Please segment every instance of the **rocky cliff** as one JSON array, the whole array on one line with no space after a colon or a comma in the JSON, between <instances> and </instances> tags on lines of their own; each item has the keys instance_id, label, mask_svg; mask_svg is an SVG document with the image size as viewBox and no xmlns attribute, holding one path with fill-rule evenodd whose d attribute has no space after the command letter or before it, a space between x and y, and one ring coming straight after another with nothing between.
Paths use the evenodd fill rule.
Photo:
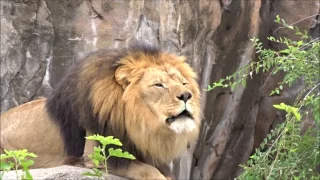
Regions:
<instances>
[{"instance_id":1,"label":"rocky cliff","mask_svg":"<svg viewBox=\"0 0 320 180\"><path fill-rule=\"evenodd\" d=\"M263 41L265 46L271 48L282 48L265 40L268 35L296 38L292 34L278 27L273 21L278 14L289 23L293 23L301 29L309 31L314 37L319 37L319 0L305 0L301 1L283 0L116 0L1 0L1 113L13 107L41 96L47 96L71 64L75 63L87 53L101 48L122 47L136 41L142 41L157 45L168 51L187 56L189 62L199 75L199 84L202 89L206 88L208 84L228 75L256 58L250 38L257 37ZM246 88L240 86L233 92L229 89L218 89L208 92L202 91L202 108L204 116L201 136L197 145L193 145L180 159L174 162L174 171L180 179L231 179L239 174L242 170L237 165L246 161L253 149L258 145L275 123L283 122L283 115L272 108L272 104L283 101L290 102L299 89L299 84L290 89L286 89L280 96L269 96L269 92L275 87L281 76L268 78L268 74L261 74L248 81Z\"/></svg>"}]
</instances>

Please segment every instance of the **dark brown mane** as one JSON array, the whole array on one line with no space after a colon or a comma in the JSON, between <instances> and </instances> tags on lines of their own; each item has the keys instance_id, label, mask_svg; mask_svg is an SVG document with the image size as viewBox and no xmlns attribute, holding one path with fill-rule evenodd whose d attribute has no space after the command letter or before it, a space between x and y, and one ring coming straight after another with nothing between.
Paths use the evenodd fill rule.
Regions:
<instances>
[{"instance_id":1,"label":"dark brown mane","mask_svg":"<svg viewBox=\"0 0 320 180\"><path fill-rule=\"evenodd\" d=\"M116 84L114 75L116 70L119 65L122 58L129 55L137 55L141 52L148 55L157 56L160 52L158 48L140 44L139 45L133 46L127 49L119 50L106 49L92 53L87 56L78 64L72 67L65 76L58 84L54 90L52 96L49 97L46 103L46 108L53 121L60 127L60 131L63 138L66 152L68 156L81 157L84 152L86 130L88 130L95 134L100 134L105 136L112 135L120 139L124 145L123 149L133 154L139 159L139 154L134 145L128 138L124 127L114 126L109 123L117 121L116 119L112 119L111 112L102 112L105 113L103 117L94 112L93 103L97 103L92 100L92 87L95 86L98 81L105 79L110 79L110 91L115 91L122 93L123 91L120 85ZM126 164L126 159L119 159L114 162L111 158L109 162L114 163L114 166L120 166ZM103 92L107 94L111 92Z\"/></svg>"}]
</instances>

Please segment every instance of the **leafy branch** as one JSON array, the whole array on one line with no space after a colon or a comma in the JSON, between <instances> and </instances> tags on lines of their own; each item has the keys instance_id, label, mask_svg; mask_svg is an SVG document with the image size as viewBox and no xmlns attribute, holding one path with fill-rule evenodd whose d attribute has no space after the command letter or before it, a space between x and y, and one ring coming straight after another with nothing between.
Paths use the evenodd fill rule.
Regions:
<instances>
[{"instance_id":1,"label":"leafy branch","mask_svg":"<svg viewBox=\"0 0 320 180\"><path fill-rule=\"evenodd\" d=\"M107 145L111 145L122 146L122 144L119 139L112 137L114 136L109 136L105 137L97 134L97 135L90 136L86 137L86 139L91 140L98 141L101 145L102 146L94 147L94 151L89 157L92 161L96 168L92 168L93 172L86 172L82 175L91 176L103 177L103 172L101 172L98 168L100 164L104 167L105 171L105 176L107 180L108 172L107 160L111 157L125 158L133 160L136 159L133 155L127 152L123 152L122 149L118 148L117 149L111 148L108 149L108 155L106 152Z\"/></svg>"},{"instance_id":2,"label":"leafy branch","mask_svg":"<svg viewBox=\"0 0 320 180\"><path fill-rule=\"evenodd\" d=\"M305 134L301 136L300 122L301 118L309 113L313 113L313 118L318 128L320 124L320 94L319 90L320 80L320 63L319 59L320 55L320 47L319 38L311 40L306 31L300 32L298 28L288 24L278 16L275 22L282 24L283 27L294 31L296 35L300 36L304 40L295 41L285 38L276 39L273 37L269 37L268 40L273 42L285 44L286 48L282 50L270 54L264 53L266 49L258 47L258 53L260 53L260 60L265 59L263 60L272 65L272 71L269 76L281 71L286 73L282 81L276 89L272 91L270 95L279 94L284 85L291 86L297 79L303 79L305 84L305 88L296 99L294 106L300 107L298 108L281 103L273 106L278 109L286 111L286 121L271 131L245 165L240 165L244 168L244 172L237 179L319 179L320 177L316 169L320 162L319 154L320 154L318 146L320 141L319 130L315 128L309 128ZM307 113L302 113L302 109L306 109ZM256 41L255 46L259 45ZM270 63L273 60L275 64ZM267 147L267 151L263 150Z\"/></svg>"},{"instance_id":3,"label":"leafy branch","mask_svg":"<svg viewBox=\"0 0 320 180\"><path fill-rule=\"evenodd\" d=\"M236 71L231 75L221 79L208 86L205 90L210 91L218 87L227 88L231 88L232 92L238 85L246 86L246 81L249 76L250 78L262 71L263 73L270 72L268 80L271 75L275 75L279 72L285 72L287 73L282 82L278 84L279 86L270 93L270 95L279 94L285 85L291 86L296 80L302 77L307 84L312 84L320 80L320 74L317 68L319 65L319 40L311 40L306 31L302 32L296 27L287 24L284 20L277 16L276 22L291 30L294 30L296 35L309 42L306 42L302 40L298 41L294 41L287 38L276 38L272 36L267 38L270 41L286 45L287 48L277 51L270 49L263 48L262 43L256 38L252 38L253 46L256 50L255 53L259 53L260 55L257 61L252 62Z\"/></svg>"},{"instance_id":4,"label":"leafy branch","mask_svg":"<svg viewBox=\"0 0 320 180\"><path fill-rule=\"evenodd\" d=\"M280 94L285 86L290 86L298 80L303 80L304 84L304 89L298 96L293 106L282 103L273 106L274 108L286 111L286 121L278 126L270 132L260 145L250 157L246 164L241 165L244 171L237 179L241 180L272 179L319 179L320 176L316 169L320 163L319 150L318 146L320 141L319 129L315 128L309 128L304 135L302 135L300 125L301 119L309 113L312 113L316 127L320 127L320 71L320 63L319 59L320 55L320 37L312 40L307 31L301 32L298 28L293 26L295 24L288 24L277 15L275 22L281 24L285 28L291 31L302 40L295 41L284 37L276 38L272 36L266 38L272 42L284 45L284 48L278 51L264 48L258 38L252 38L253 46L255 49L255 53L259 54L258 60L252 62L236 71L231 75L209 85L206 90L209 91L218 87L229 88L233 91L238 85L245 86L248 78L252 78L259 73L269 73L267 79L259 90L261 90L270 77L280 72L285 72L284 77L275 89L270 92L270 95Z\"/></svg>"},{"instance_id":5,"label":"leafy branch","mask_svg":"<svg viewBox=\"0 0 320 180\"><path fill-rule=\"evenodd\" d=\"M22 180L27 179L32 180L33 178L31 174L30 175L29 167L33 165L34 163L34 161L28 158L31 157L33 158L38 157L33 153L28 152L28 150L24 149L22 150L14 150L10 151L8 150L4 150L5 154L1 154L0 157L0 170L1 170L0 174L0 178L1 180L3 176L6 171L11 171L9 170L14 169L16 173L16 176L17 180L19 179L18 173L18 169L22 168L22 170L23 174L21 178Z\"/></svg>"}]
</instances>

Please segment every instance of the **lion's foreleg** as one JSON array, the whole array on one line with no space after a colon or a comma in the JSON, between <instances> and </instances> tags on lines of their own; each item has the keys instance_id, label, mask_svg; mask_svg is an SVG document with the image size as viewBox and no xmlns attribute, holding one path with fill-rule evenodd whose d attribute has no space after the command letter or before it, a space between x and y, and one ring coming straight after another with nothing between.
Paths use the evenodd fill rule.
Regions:
<instances>
[{"instance_id":1,"label":"lion's foreleg","mask_svg":"<svg viewBox=\"0 0 320 180\"><path fill-rule=\"evenodd\" d=\"M94 168L96 167L89 158L88 156L93 153L94 149L94 147L98 145L98 143L97 142L92 140L87 140L86 138L85 143L83 155L82 157L74 156L70 155L66 157L65 156L64 163L62 164L77 166L90 168ZM94 134L92 132L87 130L86 132L86 136L90 136ZM99 166L98 168L100 168ZM101 168L103 168L102 166Z\"/></svg>"},{"instance_id":2,"label":"lion's foreleg","mask_svg":"<svg viewBox=\"0 0 320 180\"><path fill-rule=\"evenodd\" d=\"M157 166L157 170L158 168L160 172L168 179L174 180L175 178L174 174L172 173L168 164L164 164L160 166Z\"/></svg>"},{"instance_id":3,"label":"lion's foreleg","mask_svg":"<svg viewBox=\"0 0 320 180\"><path fill-rule=\"evenodd\" d=\"M168 179L172 180L176 179L174 175L171 171L169 165L170 164L168 164L162 163L164 164L159 164L156 166L155 167ZM144 161L145 163L153 166L153 162L151 158L149 157L145 157Z\"/></svg>"},{"instance_id":4,"label":"lion's foreleg","mask_svg":"<svg viewBox=\"0 0 320 180\"><path fill-rule=\"evenodd\" d=\"M110 172L117 175L131 179L136 180L147 180L152 179L163 180L167 180L172 178L166 178L163 174L162 175L158 169L150 165L137 161L132 161L127 168L114 169L110 169Z\"/></svg>"},{"instance_id":5,"label":"lion's foreleg","mask_svg":"<svg viewBox=\"0 0 320 180\"><path fill-rule=\"evenodd\" d=\"M88 168L96 168L96 167L92 162L90 158L88 156L94 152L94 147L99 145L98 144L96 141L86 139L85 142L84 155L83 153L84 166ZM87 130L86 133L87 138L89 136L94 135L94 133L91 133L93 132ZM103 169L104 167L100 166L102 167L97 167Z\"/></svg>"}]
</instances>

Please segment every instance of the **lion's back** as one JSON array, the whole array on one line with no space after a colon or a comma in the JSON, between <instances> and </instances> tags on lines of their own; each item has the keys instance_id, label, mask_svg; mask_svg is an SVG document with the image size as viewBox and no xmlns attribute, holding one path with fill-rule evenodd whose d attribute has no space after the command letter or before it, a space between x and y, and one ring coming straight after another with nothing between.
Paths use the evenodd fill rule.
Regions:
<instances>
[{"instance_id":1,"label":"lion's back","mask_svg":"<svg viewBox=\"0 0 320 180\"><path fill-rule=\"evenodd\" d=\"M4 113L0 117L0 130L1 136L0 143L2 149L12 150L25 149L38 155L35 166L33 168L37 167L37 164L45 164L49 167L57 165L62 163L61 158L50 158L51 162L43 163L43 162L47 161L47 156L51 156L64 157L63 143L57 125L53 123L50 119L46 111L45 106L46 98L42 98L21 105L11 109Z\"/></svg>"}]
</instances>

